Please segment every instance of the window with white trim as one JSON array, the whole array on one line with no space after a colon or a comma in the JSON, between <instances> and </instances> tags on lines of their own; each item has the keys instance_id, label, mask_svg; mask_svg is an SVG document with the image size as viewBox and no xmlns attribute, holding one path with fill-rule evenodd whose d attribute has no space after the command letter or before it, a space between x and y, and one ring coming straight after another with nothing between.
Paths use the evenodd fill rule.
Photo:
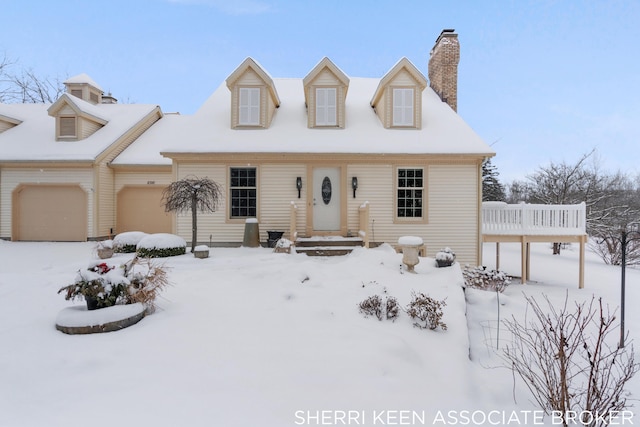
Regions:
<instances>
[{"instance_id":1,"label":"window with white trim","mask_svg":"<svg viewBox=\"0 0 640 427\"><path fill-rule=\"evenodd\" d=\"M257 191L256 168L230 168L230 175L230 216L232 218L255 218L257 215Z\"/></svg>"},{"instance_id":2,"label":"window with white trim","mask_svg":"<svg viewBox=\"0 0 640 427\"><path fill-rule=\"evenodd\" d=\"M59 137L77 137L76 130L76 117L59 117Z\"/></svg>"},{"instance_id":3,"label":"window with white trim","mask_svg":"<svg viewBox=\"0 0 640 427\"><path fill-rule=\"evenodd\" d=\"M424 172L422 168L398 168L397 202L397 218L422 218L424 214L423 209L424 185Z\"/></svg>"},{"instance_id":4,"label":"window with white trim","mask_svg":"<svg viewBox=\"0 0 640 427\"><path fill-rule=\"evenodd\" d=\"M239 117L238 124L245 126L258 126L260 123L260 95L261 89L259 88L249 87L251 88L239 88Z\"/></svg>"},{"instance_id":5,"label":"window with white trim","mask_svg":"<svg viewBox=\"0 0 640 427\"><path fill-rule=\"evenodd\" d=\"M316 120L315 122L316 126L337 126L337 93L336 88L316 88Z\"/></svg>"},{"instance_id":6,"label":"window with white trim","mask_svg":"<svg viewBox=\"0 0 640 427\"><path fill-rule=\"evenodd\" d=\"M393 88L393 126L414 126L414 88Z\"/></svg>"}]
</instances>

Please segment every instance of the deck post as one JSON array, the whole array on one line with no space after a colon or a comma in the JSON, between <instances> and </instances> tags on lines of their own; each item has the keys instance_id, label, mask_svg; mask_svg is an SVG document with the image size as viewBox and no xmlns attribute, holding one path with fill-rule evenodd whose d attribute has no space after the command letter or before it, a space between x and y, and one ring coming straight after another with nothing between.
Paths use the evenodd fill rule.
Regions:
<instances>
[{"instance_id":1,"label":"deck post","mask_svg":"<svg viewBox=\"0 0 640 427\"><path fill-rule=\"evenodd\" d=\"M584 273L585 251L585 246L586 236L582 236L580 240L579 261L579 289L583 289L584 287Z\"/></svg>"},{"instance_id":2,"label":"deck post","mask_svg":"<svg viewBox=\"0 0 640 427\"><path fill-rule=\"evenodd\" d=\"M496 242L496 270L499 270L500 266L500 242Z\"/></svg>"},{"instance_id":3,"label":"deck post","mask_svg":"<svg viewBox=\"0 0 640 427\"><path fill-rule=\"evenodd\" d=\"M526 260L527 258L526 267L526 278L528 282L530 279L530 274L531 254L531 243L527 241L526 246Z\"/></svg>"},{"instance_id":4,"label":"deck post","mask_svg":"<svg viewBox=\"0 0 640 427\"><path fill-rule=\"evenodd\" d=\"M527 252L526 248L527 244L525 236L521 236L521 282L523 285L526 284L527 272Z\"/></svg>"}]
</instances>

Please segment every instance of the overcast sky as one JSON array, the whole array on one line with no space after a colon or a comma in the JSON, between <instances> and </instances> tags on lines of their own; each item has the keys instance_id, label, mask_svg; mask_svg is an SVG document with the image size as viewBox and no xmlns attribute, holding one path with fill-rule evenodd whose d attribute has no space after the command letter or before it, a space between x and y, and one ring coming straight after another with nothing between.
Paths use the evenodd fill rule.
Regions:
<instances>
[{"instance_id":1,"label":"overcast sky","mask_svg":"<svg viewBox=\"0 0 640 427\"><path fill-rule=\"evenodd\" d=\"M442 28L455 28L461 44L457 111L498 154L494 160L503 181L523 178L548 162L573 162L595 147L605 170L620 170L635 175L640 173L640 1L539 1L323 0L117 0L107 1L55 0L1 0L0 53L16 61L19 67L33 70L38 76L62 79L86 72L105 90L123 102L159 104L165 112L194 113L204 101L247 56L257 59L273 77L303 77L326 55L350 77L381 77L402 57L406 56L427 76L428 54Z\"/></svg>"}]
</instances>

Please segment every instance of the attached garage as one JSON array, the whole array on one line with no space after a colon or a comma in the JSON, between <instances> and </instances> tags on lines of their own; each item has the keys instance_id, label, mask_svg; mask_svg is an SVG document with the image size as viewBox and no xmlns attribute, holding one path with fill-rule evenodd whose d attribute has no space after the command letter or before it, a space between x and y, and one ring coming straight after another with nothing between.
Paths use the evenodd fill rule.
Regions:
<instances>
[{"instance_id":1,"label":"attached garage","mask_svg":"<svg viewBox=\"0 0 640 427\"><path fill-rule=\"evenodd\" d=\"M162 194L164 187L160 186L125 186L117 193L117 215L116 232L119 233L129 231L142 231L148 233L171 233L172 229L172 219L171 214L165 212L162 202Z\"/></svg>"},{"instance_id":2,"label":"attached garage","mask_svg":"<svg viewBox=\"0 0 640 427\"><path fill-rule=\"evenodd\" d=\"M88 220L87 193L78 185L68 185L24 184L17 187L13 194L13 240L26 241L87 241Z\"/></svg>"}]
</instances>

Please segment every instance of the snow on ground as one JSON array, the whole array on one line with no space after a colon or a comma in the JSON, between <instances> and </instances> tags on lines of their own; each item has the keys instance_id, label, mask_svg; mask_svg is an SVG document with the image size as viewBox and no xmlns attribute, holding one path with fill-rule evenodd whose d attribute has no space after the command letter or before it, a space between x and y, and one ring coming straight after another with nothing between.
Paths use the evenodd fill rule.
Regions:
<instances>
[{"instance_id":1,"label":"snow on ground","mask_svg":"<svg viewBox=\"0 0 640 427\"><path fill-rule=\"evenodd\" d=\"M156 312L132 327L113 333L69 336L54 329L57 313L73 304L55 292L95 259L92 243L5 243L0 243L0 426L260 426L335 425L464 425L462 417L456 421L448 415L476 411L476 422L491 411L520 417L508 425L552 425L549 419L525 421L526 411L536 409L524 386L513 383L511 371L497 367L499 360L494 352L497 304L494 292L468 291L468 306L461 288L460 266L437 269L433 258L422 258L413 275L402 270L401 257L389 245L334 258L311 258L304 255L277 254L262 248L212 248L208 259L197 259L189 254L157 261L166 264L172 284L163 295ZM592 253L587 256L585 289L577 290L577 251L567 250L555 257L545 244L534 244L530 285L512 284L500 298L502 318L523 313L524 295L546 296L559 303L566 295L579 301L600 295L615 308L619 303L620 268L603 265ZM447 299L443 319L448 331L426 331L414 327L404 312L396 322L365 318L358 312L358 303L373 294L394 296L406 307L413 291L426 293L437 299ZM501 244L501 267L511 274L520 272L518 245ZM640 271L631 269L627 273L627 307L640 296ZM633 339L640 324L640 315L628 309L626 323ZM492 267L494 245L485 245L485 263ZM635 397L640 396L640 378L634 378L629 386ZM117 254L111 261L128 261L130 254ZM495 425L494 418L466 425Z\"/></svg>"}]
</instances>

